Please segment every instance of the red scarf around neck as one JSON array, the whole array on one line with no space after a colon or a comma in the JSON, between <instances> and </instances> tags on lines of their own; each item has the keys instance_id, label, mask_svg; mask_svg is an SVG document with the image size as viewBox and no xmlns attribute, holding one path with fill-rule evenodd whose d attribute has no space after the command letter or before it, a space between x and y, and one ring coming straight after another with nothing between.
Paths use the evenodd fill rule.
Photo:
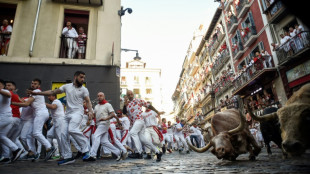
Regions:
<instances>
[{"instance_id":1,"label":"red scarf around neck","mask_svg":"<svg viewBox=\"0 0 310 174\"><path fill-rule=\"evenodd\" d=\"M106 100L104 100L98 103L101 105L103 105L109 102Z\"/></svg>"}]
</instances>

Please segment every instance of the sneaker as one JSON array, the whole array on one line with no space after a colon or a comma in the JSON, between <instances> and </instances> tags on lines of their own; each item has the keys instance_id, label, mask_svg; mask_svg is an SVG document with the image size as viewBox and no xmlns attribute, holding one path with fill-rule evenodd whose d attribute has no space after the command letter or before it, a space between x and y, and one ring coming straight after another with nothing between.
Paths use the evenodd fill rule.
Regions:
<instances>
[{"instance_id":1,"label":"sneaker","mask_svg":"<svg viewBox=\"0 0 310 174\"><path fill-rule=\"evenodd\" d=\"M1 156L0 161L1 162L4 158L5 157Z\"/></svg>"},{"instance_id":2,"label":"sneaker","mask_svg":"<svg viewBox=\"0 0 310 174\"><path fill-rule=\"evenodd\" d=\"M40 158L40 154L38 153L36 154L35 154L32 160L32 162L35 162L36 161Z\"/></svg>"},{"instance_id":3,"label":"sneaker","mask_svg":"<svg viewBox=\"0 0 310 174\"><path fill-rule=\"evenodd\" d=\"M138 159L143 159L143 153L139 154L138 155Z\"/></svg>"},{"instance_id":4,"label":"sneaker","mask_svg":"<svg viewBox=\"0 0 310 174\"><path fill-rule=\"evenodd\" d=\"M90 158L89 152L87 152L83 154L83 159L82 157L83 161L88 159L89 158Z\"/></svg>"},{"instance_id":5,"label":"sneaker","mask_svg":"<svg viewBox=\"0 0 310 174\"><path fill-rule=\"evenodd\" d=\"M144 159L152 159L152 158L151 154L147 154L146 158Z\"/></svg>"},{"instance_id":6,"label":"sneaker","mask_svg":"<svg viewBox=\"0 0 310 174\"><path fill-rule=\"evenodd\" d=\"M140 154L136 153L131 153L133 154L129 154L128 157L131 158L138 158Z\"/></svg>"},{"instance_id":7,"label":"sneaker","mask_svg":"<svg viewBox=\"0 0 310 174\"><path fill-rule=\"evenodd\" d=\"M60 159L60 156L54 156L50 159L56 160Z\"/></svg>"},{"instance_id":8,"label":"sneaker","mask_svg":"<svg viewBox=\"0 0 310 174\"><path fill-rule=\"evenodd\" d=\"M77 159L78 159L82 156L82 152L78 151L78 152L74 158Z\"/></svg>"},{"instance_id":9,"label":"sneaker","mask_svg":"<svg viewBox=\"0 0 310 174\"><path fill-rule=\"evenodd\" d=\"M69 159L65 159L63 160L58 162L58 165L64 165L72 163L76 162L75 161L75 159L73 158L67 158Z\"/></svg>"},{"instance_id":10,"label":"sneaker","mask_svg":"<svg viewBox=\"0 0 310 174\"><path fill-rule=\"evenodd\" d=\"M186 153L189 154L190 154L190 151L188 149Z\"/></svg>"},{"instance_id":11,"label":"sneaker","mask_svg":"<svg viewBox=\"0 0 310 174\"><path fill-rule=\"evenodd\" d=\"M2 164L8 164L12 162L10 158L3 158L0 162Z\"/></svg>"},{"instance_id":12,"label":"sneaker","mask_svg":"<svg viewBox=\"0 0 310 174\"><path fill-rule=\"evenodd\" d=\"M57 149L58 148L56 148L52 146L49 151L47 151L45 159L45 161L49 160L53 154L54 154Z\"/></svg>"},{"instance_id":13,"label":"sneaker","mask_svg":"<svg viewBox=\"0 0 310 174\"><path fill-rule=\"evenodd\" d=\"M85 159L82 160L84 161L88 161L88 162L92 161L96 161L96 158L91 156L89 158Z\"/></svg>"},{"instance_id":14,"label":"sneaker","mask_svg":"<svg viewBox=\"0 0 310 174\"><path fill-rule=\"evenodd\" d=\"M12 158L12 162L16 161L23 152L25 150L18 148L16 151L12 152L13 156Z\"/></svg>"},{"instance_id":15,"label":"sneaker","mask_svg":"<svg viewBox=\"0 0 310 174\"><path fill-rule=\"evenodd\" d=\"M160 162L161 160L162 153L156 153L157 158L156 161L156 162Z\"/></svg>"},{"instance_id":16,"label":"sneaker","mask_svg":"<svg viewBox=\"0 0 310 174\"><path fill-rule=\"evenodd\" d=\"M167 153L166 152L166 147L164 146L163 145L162 150L163 154Z\"/></svg>"},{"instance_id":17,"label":"sneaker","mask_svg":"<svg viewBox=\"0 0 310 174\"><path fill-rule=\"evenodd\" d=\"M167 149L168 152L171 153L172 153L172 150L171 149Z\"/></svg>"},{"instance_id":18,"label":"sneaker","mask_svg":"<svg viewBox=\"0 0 310 174\"><path fill-rule=\"evenodd\" d=\"M128 152L124 153L122 151L122 160L125 160L128 156Z\"/></svg>"},{"instance_id":19,"label":"sneaker","mask_svg":"<svg viewBox=\"0 0 310 174\"><path fill-rule=\"evenodd\" d=\"M179 153L183 152L181 151L183 150L179 149Z\"/></svg>"},{"instance_id":20,"label":"sneaker","mask_svg":"<svg viewBox=\"0 0 310 174\"><path fill-rule=\"evenodd\" d=\"M105 158L111 158L113 156L110 154L104 154L100 157Z\"/></svg>"},{"instance_id":21,"label":"sneaker","mask_svg":"<svg viewBox=\"0 0 310 174\"><path fill-rule=\"evenodd\" d=\"M120 161L122 157L120 154L118 157L117 155L116 161Z\"/></svg>"}]
</instances>

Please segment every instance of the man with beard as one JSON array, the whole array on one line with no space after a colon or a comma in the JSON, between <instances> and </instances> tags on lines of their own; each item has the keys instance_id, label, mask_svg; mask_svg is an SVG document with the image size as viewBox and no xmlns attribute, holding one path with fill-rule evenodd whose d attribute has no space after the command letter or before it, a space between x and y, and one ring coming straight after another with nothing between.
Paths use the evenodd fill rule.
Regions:
<instances>
[{"instance_id":1,"label":"man with beard","mask_svg":"<svg viewBox=\"0 0 310 174\"><path fill-rule=\"evenodd\" d=\"M81 148L81 152L83 153L83 160L85 161L90 157L89 152L89 145L88 147L87 139L83 134L79 127L83 117L84 112L83 103L84 99L87 104L89 120L93 118L93 111L91 102L89 97L89 93L88 89L83 86L85 78L85 73L81 71L77 71L74 75L74 83L66 84L55 90L50 90L42 92L28 91L33 95L46 95L46 96L64 93L66 93L67 103L67 109L65 115L65 120L64 126L68 131L69 135L66 136L71 135ZM72 153L69 147L70 151L68 156L64 157L64 160L58 162L58 165L63 165L71 163L75 161L72 157ZM68 137L67 140L68 142Z\"/></svg>"},{"instance_id":2,"label":"man with beard","mask_svg":"<svg viewBox=\"0 0 310 174\"><path fill-rule=\"evenodd\" d=\"M43 145L45 146L46 150L46 155L45 160L47 161L52 155L56 150L56 148L52 147L50 143L45 137L42 133L42 130L45 123L48 120L49 116L48 109L46 108L44 96L40 96L30 95L27 101L19 103L17 102L12 102L12 105L14 105L22 107L26 107L31 105L32 108L34 113L33 132L33 137L37 140ZM32 93L37 93L41 92L40 87L41 83L41 79L33 79L31 83L31 88L33 89ZM39 157L39 153L37 153L34 160L37 160ZM34 146L33 143L32 146Z\"/></svg>"}]
</instances>

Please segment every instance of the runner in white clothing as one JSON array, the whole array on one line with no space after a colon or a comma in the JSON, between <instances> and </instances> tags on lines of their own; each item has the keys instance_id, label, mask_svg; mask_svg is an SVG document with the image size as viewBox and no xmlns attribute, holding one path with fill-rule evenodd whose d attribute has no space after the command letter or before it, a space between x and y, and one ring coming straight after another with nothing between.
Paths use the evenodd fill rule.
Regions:
<instances>
[{"instance_id":1,"label":"runner in white clothing","mask_svg":"<svg viewBox=\"0 0 310 174\"><path fill-rule=\"evenodd\" d=\"M30 94L37 95L44 95L48 96L50 95L57 94L66 93L67 103L66 102L67 107L65 115L66 119L65 124L65 129L68 129L68 132L73 138L78 144L81 148L81 152L83 153L83 161L90 157L89 153L89 149L86 136L85 137L80 129L80 125L84 114L83 103L84 99L86 101L89 112L88 113L89 119L92 119L93 115L93 111L91 101L90 101L88 89L83 86L85 78L85 73L81 71L77 71L74 75L74 82L69 84L64 85L59 88L54 90L50 90L42 92L29 91ZM64 160L58 162L58 165L63 165L72 163L76 160L72 157L72 153L68 153L68 157L64 157Z\"/></svg>"},{"instance_id":2,"label":"runner in white clothing","mask_svg":"<svg viewBox=\"0 0 310 174\"><path fill-rule=\"evenodd\" d=\"M131 90L127 90L127 95L129 100L124 102L127 103L126 110L127 108L127 113L129 117L133 123L133 125L130 131L130 135L133 140L138 153L139 154L131 154L133 155L130 157L137 158L143 159L142 148L142 143L156 153L158 159L159 158L160 158L162 154L153 144L147 141L146 140L144 134L145 127L143 119L141 115L143 113L142 108L143 107L147 107L147 103L143 100L139 99L135 99L134 96L133 92ZM153 110L158 114L162 114L156 110L153 106L148 106L149 109Z\"/></svg>"},{"instance_id":3,"label":"runner in white clothing","mask_svg":"<svg viewBox=\"0 0 310 174\"><path fill-rule=\"evenodd\" d=\"M11 99L11 94L8 90L4 89L5 83L4 81L0 79L0 144L2 144L8 147L9 147L12 152L13 156L11 159L7 159L6 161L2 160L1 162L6 163L10 163L12 160L12 162L18 159L21 154L22 154L23 150L19 148L18 147L15 143L10 140L7 136L8 133L11 129L13 125L13 121L11 109L10 105Z\"/></svg>"},{"instance_id":4,"label":"runner in white clothing","mask_svg":"<svg viewBox=\"0 0 310 174\"><path fill-rule=\"evenodd\" d=\"M45 146L47 154L46 153L45 161L47 161L53 154L56 150L56 148L52 147L50 143L45 137L42 133L42 130L45 123L48 119L49 118L49 114L45 104L45 100L44 96L42 96L30 95L27 101L21 103L13 102L11 104L16 105L22 107L32 106L34 114L33 133L34 138L36 138L41 144ZM33 89L32 93L34 93L41 92L40 87L41 83L41 79L34 79L31 84L31 88ZM38 160L39 156L38 152L34 160Z\"/></svg>"}]
</instances>

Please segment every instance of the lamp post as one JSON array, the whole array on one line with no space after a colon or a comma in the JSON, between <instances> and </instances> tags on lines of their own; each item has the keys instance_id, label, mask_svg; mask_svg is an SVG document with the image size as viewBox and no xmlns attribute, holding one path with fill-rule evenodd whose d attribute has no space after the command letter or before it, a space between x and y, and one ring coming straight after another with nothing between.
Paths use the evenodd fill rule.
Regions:
<instances>
[{"instance_id":1,"label":"lamp post","mask_svg":"<svg viewBox=\"0 0 310 174\"><path fill-rule=\"evenodd\" d=\"M131 51L135 51L136 53L136 57L135 55L134 60L141 60L141 57L139 55L138 50L128 49L123 49L122 47L121 51L125 51L126 52Z\"/></svg>"}]
</instances>

